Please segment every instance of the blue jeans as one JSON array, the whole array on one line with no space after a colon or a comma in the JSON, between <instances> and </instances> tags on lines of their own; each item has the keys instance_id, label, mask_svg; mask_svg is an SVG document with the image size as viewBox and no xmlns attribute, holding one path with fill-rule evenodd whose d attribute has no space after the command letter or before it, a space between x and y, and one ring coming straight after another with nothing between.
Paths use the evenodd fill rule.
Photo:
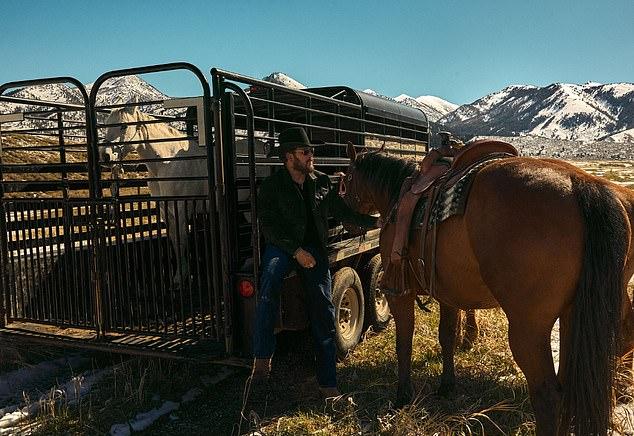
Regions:
<instances>
[{"instance_id":1,"label":"blue jeans","mask_svg":"<svg viewBox=\"0 0 634 436\"><path fill-rule=\"evenodd\" d=\"M275 245L266 244L261 261L261 275L257 297L256 316L253 341L255 358L269 358L273 355L276 344L274 330L280 303L280 293L283 280L290 268L295 267L302 281L305 290L307 310L316 356L316 372L318 382L321 387L336 387L336 355L335 332L335 317L331 294L331 277L327 258L313 247L302 247L307 251L312 254L316 261L314 268L306 269L299 266L291 256Z\"/></svg>"}]
</instances>

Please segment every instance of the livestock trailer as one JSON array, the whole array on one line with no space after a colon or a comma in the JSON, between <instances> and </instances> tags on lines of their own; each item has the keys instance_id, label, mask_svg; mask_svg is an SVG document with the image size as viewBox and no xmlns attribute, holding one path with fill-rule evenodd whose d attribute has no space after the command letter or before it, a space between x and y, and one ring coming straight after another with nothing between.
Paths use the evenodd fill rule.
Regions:
<instances>
[{"instance_id":1,"label":"livestock trailer","mask_svg":"<svg viewBox=\"0 0 634 436\"><path fill-rule=\"evenodd\" d=\"M87 89L76 78L60 77L7 83L0 87L0 251L2 266L0 285L0 333L19 339L147 355L223 359L250 354L261 241L257 219L257 189L260 181L283 166L275 153L278 133L291 126L303 126L316 146L315 166L331 176L347 167L346 146L348 141L372 151L382 147L389 153L420 160L429 149L429 123L423 111L343 86L294 89L214 68L208 76L190 63L173 63L106 72ZM348 232L331 218L328 243L337 325L337 344L342 354L356 344L367 325L383 325L389 318L389 307L376 286L381 273L377 228L362 235ZM284 282L278 325L279 330L304 329L306 324L301 283L292 271ZM157 78L167 74L179 74L196 84L194 96L169 98L138 77Z\"/></svg>"}]
</instances>

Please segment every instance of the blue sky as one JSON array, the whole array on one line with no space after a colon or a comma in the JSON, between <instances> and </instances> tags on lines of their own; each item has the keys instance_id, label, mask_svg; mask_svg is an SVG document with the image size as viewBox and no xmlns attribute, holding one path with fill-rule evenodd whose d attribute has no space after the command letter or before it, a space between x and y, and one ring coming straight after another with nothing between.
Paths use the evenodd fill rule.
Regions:
<instances>
[{"instance_id":1,"label":"blue sky","mask_svg":"<svg viewBox=\"0 0 634 436\"><path fill-rule=\"evenodd\" d=\"M360 89L370 88L387 95L435 95L458 104L468 103L511 84L547 85L554 82L583 83L590 81L605 83L634 81L634 1L481 0L387 1L247 1L39 0L3 0L0 4L0 82L70 74L87 84L108 70L175 61L191 62L207 73L214 66L259 78L275 71L283 71L308 86L345 85ZM162 78L148 77L170 95L191 95L196 88L189 75L173 74Z\"/></svg>"}]
</instances>

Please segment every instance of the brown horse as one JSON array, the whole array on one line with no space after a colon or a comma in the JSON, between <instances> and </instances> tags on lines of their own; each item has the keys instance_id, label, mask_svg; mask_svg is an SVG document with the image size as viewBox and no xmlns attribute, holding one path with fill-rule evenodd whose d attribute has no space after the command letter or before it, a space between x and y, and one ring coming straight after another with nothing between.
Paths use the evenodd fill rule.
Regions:
<instances>
[{"instance_id":1,"label":"brown horse","mask_svg":"<svg viewBox=\"0 0 634 436\"><path fill-rule=\"evenodd\" d=\"M454 383L454 350L459 309L501 307L508 318L510 347L514 358L526 377L539 435L568 434L571 429L576 435L606 434L611 424L614 381L618 359L633 348L634 313L625 286L634 272L633 249L634 192L586 173L574 166L557 160L512 157L491 162L475 174L464 214L451 217L438 225L436 243L436 298L440 303L439 337L444 361L440 391L450 390ZM349 144L348 153L351 162L346 174L344 201L361 213L379 212L385 218L397 200L404 180L416 170L416 163L374 152L357 154L353 146ZM410 376L415 292L390 298L389 303L396 325L399 380L396 403L411 401L412 390ZM550 342L551 329L560 318L560 371L555 373ZM381 232L381 249L384 265L389 256L395 225L389 222ZM408 253L429 254L432 243L414 235L409 242ZM431 274L429 261L425 267L427 276Z\"/></svg>"}]
</instances>

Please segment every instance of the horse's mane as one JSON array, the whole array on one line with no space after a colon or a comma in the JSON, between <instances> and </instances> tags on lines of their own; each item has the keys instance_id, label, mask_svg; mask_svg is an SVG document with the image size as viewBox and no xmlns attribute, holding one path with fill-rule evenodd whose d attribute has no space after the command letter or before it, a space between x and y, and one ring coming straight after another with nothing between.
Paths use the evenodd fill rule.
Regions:
<instances>
[{"instance_id":1,"label":"horse's mane","mask_svg":"<svg viewBox=\"0 0 634 436\"><path fill-rule=\"evenodd\" d=\"M372 152L360 155L355 162L355 167L366 180L370 184L377 186L383 186L390 199L397 199L399 195L402 184L406 177L410 176L417 170L418 166L416 162L395 157L379 153Z\"/></svg>"},{"instance_id":2,"label":"horse's mane","mask_svg":"<svg viewBox=\"0 0 634 436\"><path fill-rule=\"evenodd\" d=\"M178 137L183 135L177 129L168 124L168 122L164 122L160 123L151 123L145 124L145 128L157 130L157 134L161 129L165 128L170 136ZM137 108L135 111L135 116L137 117L137 121L155 121L159 119L147 113L141 111ZM164 134L166 132L160 132Z\"/></svg>"},{"instance_id":3,"label":"horse's mane","mask_svg":"<svg viewBox=\"0 0 634 436\"><path fill-rule=\"evenodd\" d=\"M167 122L153 123L159 119L147 113L143 112L137 108L131 113L125 108L120 108L112 111L110 115L106 118L106 123L110 124L119 123L132 122L136 121L141 122L151 122L149 123L143 123L144 126L153 132L156 131L156 136L170 136L177 137L182 136L182 133Z\"/></svg>"}]
</instances>

